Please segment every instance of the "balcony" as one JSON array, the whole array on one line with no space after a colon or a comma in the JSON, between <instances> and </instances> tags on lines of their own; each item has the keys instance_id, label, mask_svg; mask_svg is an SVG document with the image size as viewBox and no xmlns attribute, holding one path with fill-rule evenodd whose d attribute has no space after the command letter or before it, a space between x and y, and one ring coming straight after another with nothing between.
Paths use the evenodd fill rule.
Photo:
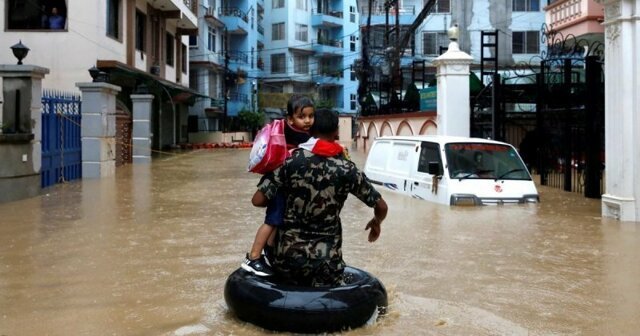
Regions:
<instances>
[{"instance_id":1,"label":"balcony","mask_svg":"<svg viewBox=\"0 0 640 336\"><path fill-rule=\"evenodd\" d=\"M319 39L317 40L313 40L313 50L320 56L343 56L344 51L343 48L343 43L341 40L323 39Z\"/></svg>"},{"instance_id":2,"label":"balcony","mask_svg":"<svg viewBox=\"0 0 640 336\"><path fill-rule=\"evenodd\" d=\"M247 14L238 8L234 7L221 7L218 12L220 17L221 17L227 28L228 33L233 34L247 35L250 29L249 27L248 18Z\"/></svg>"},{"instance_id":3,"label":"balcony","mask_svg":"<svg viewBox=\"0 0 640 336\"><path fill-rule=\"evenodd\" d=\"M413 23L415 19L416 15L416 10L415 6L402 6L396 11L393 7L389 11L389 22L394 24L396 20L396 16L399 16L399 20L401 25L409 25ZM385 7L382 5L372 7L371 16L371 25L377 25L384 24L386 19L386 14ZM365 23L369 16L368 11L368 7L364 5L363 11L360 16L361 20L361 23Z\"/></svg>"},{"instance_id":4,"label":"balcony","mask_svg":"<svg viewBox=\"0 0 640 336\"><path fill-rule=\"evenodd\" d=\"M329 68L325 67L319 69L317 73L312 76L313 81L318 85L323 87L332 86L342 86L343 73L344 69L334 68Z\"/></svg>"},{"instance_id":5,"label":"balcony","mask_svg":"<svg viewBox=\"0 0 640 336\"><path fill-rule=\"evenodd\" d=\"M560 32L563 36L572 35L582 38L586 38L593 35L604 33L604 26L601 24L604 19L604 10L603 5L599 4L594 0L557 0L545 7L546 17L546 22L553 31Z\"/></svg>"},{"instance_id":6,"label":"balcony","mask_svg":"<svg viewBox=\"0 0 640 336\"><path fill-rule=\"evenodd\" d=\"M195 11L196 0L157 0L153 2L153 7L163 12L168 20L177 20L177 25L180 29L191 30L197 28L197 18L195 14L196 10Z\"/></svg>"},{"instance_id":7,"label":"balcony","mask_svg":"<svg viewBox=\"0 0 640 336\"><path fill-rule=\"evenodd\" d=\"M312 16L312 20L311 24L315 27L325 27L327 28L342 27L343 23L343 11L325 10L321 10L317 9L313 9Z\"/></svg>"},{"instance_id":8,"label":"balcony","mask_svg":"<svg viewBox=\"0 0 640 336\"><path fill-rule=\"evenodd\" d=\"M211 25L215 27L222 28L224 27L224 23L219 19L217 18L216 13L217 12L215 8L206 8L205 16L204 16L206 21Z\"/></svg>"}]
</instances>

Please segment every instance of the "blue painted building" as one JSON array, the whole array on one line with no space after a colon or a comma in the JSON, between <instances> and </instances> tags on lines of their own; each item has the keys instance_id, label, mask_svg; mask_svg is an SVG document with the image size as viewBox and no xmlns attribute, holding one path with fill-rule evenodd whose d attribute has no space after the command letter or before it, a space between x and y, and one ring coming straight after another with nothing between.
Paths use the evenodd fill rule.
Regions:
<instances>
[{"instance_id":1,"label":"blue painted building","mask_svg":"<svg viewBox=\"0 0 640 336\"><path fill-rule=\"evenodd\" d=\"M190 39L190 86L202 94L190 111L190 117L197 120L197 131L221 131L224 120L228 117L236 117L241 110L254 110L256 106L255 88L262 75L262 62L258 52L265 46L262 42L264 32L262 21L264 14L264 0L203 0L198 2L200 7L198 22L199 29L198 35Z\"/></svg>"},{"instance_id":2,"label":"blue painted building","mask_svg":"<svg viewBox=\"0 0 640 336\"><path fill-rule=\"evenodd\" d=\"M330 101L335 109L342 113L355 113L357 108L356 92L358 84L352 66L355 59L360 58L359 31L359 17L356 0L266 0L266 6L264 43L265 47L261 52L265 66L262 80L259 84L261 92L307 94L318 100Z\"/></svg>"}]
</instances>

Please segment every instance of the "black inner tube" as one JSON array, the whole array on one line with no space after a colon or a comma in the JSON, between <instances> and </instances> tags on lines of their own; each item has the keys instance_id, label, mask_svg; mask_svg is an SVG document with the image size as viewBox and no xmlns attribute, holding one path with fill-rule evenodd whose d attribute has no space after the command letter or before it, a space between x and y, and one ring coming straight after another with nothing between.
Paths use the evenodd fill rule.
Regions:
<instances>
[{"instance_id":1,"label":"black inner tube","mask_svg":"<svg viewBox=\"0 0 640 336\"><path fill-rule=\"evenodd\" d=\"M225 300L230 309L239 319L269 330L305 333L334 332L362 326L377 313L385 313L387 305L387 296L385 288L379 280L363 270L347 266L345 270L345 279L346 285L337 287L305 287L281 284L275 279L260 277L239 268L230 275L225 285Z\"/></svg>"}]
</instances>

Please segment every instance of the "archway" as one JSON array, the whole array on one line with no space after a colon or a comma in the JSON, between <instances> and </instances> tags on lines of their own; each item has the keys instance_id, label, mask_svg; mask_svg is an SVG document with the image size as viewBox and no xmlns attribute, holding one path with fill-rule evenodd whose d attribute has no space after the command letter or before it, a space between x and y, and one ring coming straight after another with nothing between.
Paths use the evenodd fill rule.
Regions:
<instances>
[{"instance_id":1,"label":"archway","mask_svg":"<svg viewBox=\"0 0 640 336\"><path fill-rule=\"evenodd\" d=\"M382 124L381 130L380 132L381 136L393 136L393 130L390 124L386 121Z\"/></svg>"},{"instance_id":2,"label":"archway","mask_svg":"<svg viewBox=\"0 0 640 336\"><path fill-rule=\"evenodd\" d=\"M398 135L402 135L409 136L414 135L414 133L409 123L405 120L403 120L399 125L396 134Z\"/></svg>"},{"instance_id":3,"label":"archway","mask_svg":"<svg viewBox=\"0 0 640 336\"><path fill-rule=\"evenodd\" d=\"M427 121L423 123L422 127L421 127L419 135L436 135L437 133L437 126L434 121L428 120Z\"/></svg>"}]
</instances>

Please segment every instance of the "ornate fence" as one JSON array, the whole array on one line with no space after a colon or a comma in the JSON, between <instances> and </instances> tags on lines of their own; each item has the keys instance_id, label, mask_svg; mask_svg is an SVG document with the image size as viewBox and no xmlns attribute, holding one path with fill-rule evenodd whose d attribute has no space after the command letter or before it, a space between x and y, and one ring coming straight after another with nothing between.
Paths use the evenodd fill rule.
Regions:
<instances>
[{"instance_id":1,"label":"ornate fence","mask_svg":"<svg viewBox=\"0 0 640 336\"><path fill-rule=\"evenodd\" d=\"M42 154L41 187L45 188L54 184L77 179L82 176L81 167L81 97L75 94L49 90L44 90L42 96Z\"/></svg>"}]
</instances>

